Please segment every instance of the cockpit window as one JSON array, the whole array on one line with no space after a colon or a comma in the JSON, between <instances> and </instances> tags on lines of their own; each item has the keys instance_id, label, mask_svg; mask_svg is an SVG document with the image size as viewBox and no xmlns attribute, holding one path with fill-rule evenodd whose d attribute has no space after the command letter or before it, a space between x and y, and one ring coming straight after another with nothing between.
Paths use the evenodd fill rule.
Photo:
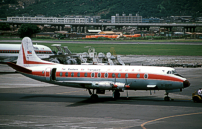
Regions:
<instances>
[{"instance_id":1,"label":"cockpit window","mask_svg":"<svg viewBox=\"0 0 202 129\"><path fill-rule=\"evenodd\" d=\"M176 74L178 73L174 70L170 71L167 71L167 74Z\"/></svg>"},{"instance_id":2,"label":"cockpit window","mask_svg":"<svg viewBox=\"0 0 202 129\"><path fill-rule=\"evenodd\" d=\"M167 71L167 74L172 74L177 76L184 77L182 76L175 71L177 70L170 70L172 71Z\"/></svg>"},{"instance_id":3,"label":"cockpit window","mask_svg":"<svg viewBox=\"0 0 202 129\"><path fill-rule=\"evenodd\" d=\"M171 74L171 71L168 71L167 74Z\"/></svg>"},{"instance_id":4,"label":"cockpit window","mask_svg":"<svg viewBox=\"0 0 202 129\"><path fill-rule=\"evenodd\" d=\"M172 74L176 74L177 72L174 70L172 70Z\"/></svg>"}]
</instances>

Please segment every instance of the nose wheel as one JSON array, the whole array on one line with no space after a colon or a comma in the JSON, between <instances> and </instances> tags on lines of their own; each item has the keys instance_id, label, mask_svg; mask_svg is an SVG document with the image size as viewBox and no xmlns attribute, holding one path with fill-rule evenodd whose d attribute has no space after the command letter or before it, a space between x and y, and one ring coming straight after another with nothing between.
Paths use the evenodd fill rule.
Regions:
<instances>
[{"instance_id":1,"label":"nose wheel","mask_svg":"<svg viewBox=\"0 0 202 129\"><path fill-rule=\"evenodd\" d=\"M168 93L165 94L168 95L164 97L164 101L170 101L170 96L169 98Z\"/></svg>"}]
</instances>

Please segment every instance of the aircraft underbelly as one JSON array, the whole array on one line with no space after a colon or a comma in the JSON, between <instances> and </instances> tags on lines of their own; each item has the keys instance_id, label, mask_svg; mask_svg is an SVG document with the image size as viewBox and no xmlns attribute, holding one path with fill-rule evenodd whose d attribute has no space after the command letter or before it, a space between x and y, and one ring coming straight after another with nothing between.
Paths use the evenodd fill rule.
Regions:
<instances>
[{"instance_id":1,"label":"aircraft underbelly","mask_svg":"<svg viewBox=\"0 0 202 129\"><path fill-rule=\"evenodd\" d=\"M161 80L148 80L150 79L146 80L142 79L143 80L138 80L132 81L130 87L132 88L130 89L141 90L148 90L150 89L163 90L176 89L183 88L183 84L180 82L169 81ZM155 85L152 87L148 87L148 85Z\"/></svg>"}]
</instances>

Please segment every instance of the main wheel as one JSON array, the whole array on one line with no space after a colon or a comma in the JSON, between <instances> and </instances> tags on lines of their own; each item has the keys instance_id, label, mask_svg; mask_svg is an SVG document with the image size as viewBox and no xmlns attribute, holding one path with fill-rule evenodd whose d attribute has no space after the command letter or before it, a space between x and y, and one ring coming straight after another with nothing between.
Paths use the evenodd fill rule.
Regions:
<instances>
[{"instance_id":1,"label":"main wheel","mask_svg":"<svg viewBox=\"0 0 202 129\"><path fill-rule=\"evenodd\" d=\"M96 94L92 94L91 96L91 100L95 101L96 100L98 99L98 95Z\"/></svg>"},{"instance_id":2,"label":"main wheel","mask_svg":"<svg viewBox=\"0 0 202 129\"><path fill-rule=\"evenodd\" d=\"M199 98L196 96L193 97L193 102L196 103L200 102L199 101Z\"/></svg>"},{"instance_id":3,"label":"main wheel","mask_svg":"<svg viewBox=\"0 0 202 129\"><path fill-rule=\"evenodd\" d=\"M165 101L170 101L170 97L167 96L165 97L164 98Z\"/></svg>"},{"instance_id":4,"label":"main wheel","mask_svg":"<svg viewBox=\"0 0 202 129\"><path fill-rule=\"evenodd\" d=\"M120 98L120 93L118 91L114 91L116 92L113 92L113 98L116 99Z\"/></svg>"}]
</instances>

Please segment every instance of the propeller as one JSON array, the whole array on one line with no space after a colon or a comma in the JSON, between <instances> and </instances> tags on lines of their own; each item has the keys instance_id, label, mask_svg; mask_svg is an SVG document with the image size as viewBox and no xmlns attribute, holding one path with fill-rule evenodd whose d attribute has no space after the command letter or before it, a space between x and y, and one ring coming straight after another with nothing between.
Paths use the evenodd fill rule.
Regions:
<instances>
[{"instance_id":1,"label":"propeller","mask_svg":"<svg viewBox=\"0 0 202 129\"><path fill-rule=\"evenodd\" d=\"M130 86L131 85L127 84L127 78L125 78L125 88L130 88Z\"/></svg>"},{"instance_id":2,"label":"propeller","mask_svg":"<svg viewBox=\"0 0 202 129\"><path fill-rule=\"evenodd\" d=\"M127 98L129 98L128 95L128 89L126 93L127 93Z\"/></svg>"},{"instance_id":3,"label":"propeller","mask_svg":"<svg viewBox=\"0 0 202 129\"><path fill-rule=\"evenodd\" d=\"M125 78L125 88L130 88L130 87L127 83L127 78ZM128 89L126 93L127 93L127 99L128 97Z\"/></svg>"},{"instance_id":4,"label":"propeller","mask_svg":"<svg viewBox=\"0 0 202 129\"><path fill-rule=\"evenodd\" d=\"M116 84L116 74L115 76L115 80L113 86L113 88L117 88L118 86Z\"/></svg>"}]
</instances>

